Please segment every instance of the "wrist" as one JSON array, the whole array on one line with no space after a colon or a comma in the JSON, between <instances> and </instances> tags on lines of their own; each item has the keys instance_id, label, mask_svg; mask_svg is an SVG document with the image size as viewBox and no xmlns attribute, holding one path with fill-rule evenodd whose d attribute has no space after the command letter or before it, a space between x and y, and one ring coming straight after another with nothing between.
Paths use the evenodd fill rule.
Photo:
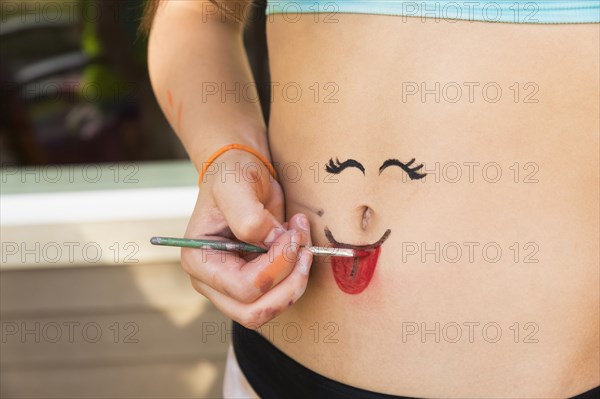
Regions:
<instances>
[{"instance_id":1,"label":"wrist","mask_svg":"<svg viewBox=\"0 0 600 399\"><path fill-rule=\"evenodd\" d=\"M200 137L193 143L188 150L188 154L196 169L200 173L204 165L211 156L224 147L231 144L239 144L253 149L265 158L270 161L271 159L267 140L266 131L263 129L259 131L255 130L245 134L223 134L210 141L204 140ZM238 150L230 150L222 154L219 158L227 156L227 158L233 157L237 154L245 152ZM252 158L250 153L245 154Z\"/></svg>"},{"instance_id":2,"label":"wrist","mask_svg":"<svg viewBox=\"0 0 600 399\"><path fill-rule=\"evenodd\" d=\"M221 147L211 155L202 163L202 167L200 168L198 186L204 182L207 175L220 174L218 173L235 174L239 175L244 172L248 167L253 168L254 172L259 171L266 171L271 177L277 180L277 173L269 158L254 148L249 146L237 143L232 143Z\"/></svg>"}]
</instances>

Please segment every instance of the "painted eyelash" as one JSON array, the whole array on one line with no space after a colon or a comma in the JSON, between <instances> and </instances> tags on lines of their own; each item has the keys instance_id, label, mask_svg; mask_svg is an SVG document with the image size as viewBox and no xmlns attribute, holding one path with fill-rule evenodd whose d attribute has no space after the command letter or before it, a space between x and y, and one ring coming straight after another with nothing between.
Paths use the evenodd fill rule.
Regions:
<instances>
[{"instance_id":1,"label":"painted eyelash","mask_svg":"<svg viewBox=\"0 0 600 399\"><path fill-rule=\"evenodd\" d=\"M425 174L417 172L419 170L423 168L424 164L417 165L416 167L412 168L410 168L410 164L411 165L415 162L415 158L414 158L404 166L406 167L405 171L409 174L409 176L412 180L425 178L424 177L428 174L424 173Z\"/></svg>"},{"instance_id":2,"label":"painted eyelash","mask_svg":"<svg viewBox=\"0 0 600 399\"><path fill-rule=\"evenodd\" d=\"M359 169L365 175L365 170L362 164L352 159L349 159L341 163L337 157L334 162L334 159L330 159L325 168L327 172L334 174L339 174L343 170L349 167L355 167Z\"/></svg>"},{"instance_id":3,"label":"painted eyelash","mask_svg":"<svg viewBox=\"0 0 600 399\"><path fill-rule=\"evenodd\" d=\"M415 162L416 158L412 158L409 162L405 164L400 161L396 159L390 159L384 162L384 163L379 170L380 174L387 167L393 165L399 166L401 168L406 172L411 180L416 180L424 178L427 174L417 172L424 167L424 163L411 168L411 165Z\"/></svg>"}]
</instances>

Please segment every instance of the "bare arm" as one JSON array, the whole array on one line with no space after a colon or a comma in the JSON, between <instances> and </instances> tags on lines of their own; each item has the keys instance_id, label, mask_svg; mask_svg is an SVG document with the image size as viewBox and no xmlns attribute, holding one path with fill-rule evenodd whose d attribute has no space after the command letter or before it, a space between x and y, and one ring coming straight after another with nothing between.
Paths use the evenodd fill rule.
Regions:
<instances>
[{"instance_id":1,"label":"bare arm","mask_svg":"<svg viewBox=\"0 0 600 399\"><path fill-rule=\"evenodd\" d=\"M162 1L155 17L149 40L149 67L152 84L160 105L186 149L197 169L201 169L201 163L215 150L225 144L239 143L248 145L269 156L265 127L255 86L243 44L243 23L229 18L223 20L225 13L208 1ZM250 6L249 1L228 1L227 5L240 17L246 13L242 9ZM231 91L225 96L224 89ZM217 89L217 94L208 94Z\"/></svg>"},{"instance_id":2,"label":"bare arm","mask_svg":"<svg viewBox=\"0 0 600 399\"><path fill-rule=\"evenodd\" d=\"M231 233L240 240L269 247L269 252L249 261L235 253L224 254L209 250L181 249L182 268L191 276L192 286L230 317L248 327L255 328L275 317L295 303L305 292L313 254L301 246L310 245L310 229L305 215L297 214L284 226L284 202L282 189L276 180L272 179L266 167L251 154L240 150L231 150L219 157L218 162L229 171L251 163L259 168L251 180L225 173L212 175L202 182L195 208L188 225L186 238L231 238ZM268 157L269 153L265 126L242 40L242 24L231 20L223 21L215 6L206 1L178 1L165 1L157 12L149 42L149 65L152 84L161 106L184 145L197 169L201 171L203 162L216 150L226 144L239 143L252 147ZM219 89L217 95L206 96L205 90L208 86ZM226 2L230 6L242 13L241 5L245 2ZM230 93L223 97L224 88Z\"/></svg>"}]
</instances>

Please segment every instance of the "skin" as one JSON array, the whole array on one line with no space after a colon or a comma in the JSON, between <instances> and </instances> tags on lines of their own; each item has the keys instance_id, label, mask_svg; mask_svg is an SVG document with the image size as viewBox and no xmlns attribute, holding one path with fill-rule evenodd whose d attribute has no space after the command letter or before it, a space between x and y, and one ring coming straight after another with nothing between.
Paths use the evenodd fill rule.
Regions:
<instances>
[{"instance_id":1,"label":"skin","mask_svg":"<svg viewBox=\"0 0 600 399\"><path fill-rule=\"evenodd\" d=\"M174 103L172 91L168 90L167 92L168 104L168 108L165 109L165 114L170 122L177 127L177 131L182 131L181 124L183 109L183 103L179 102L177 106L177 112L175 121L173 121Z\"/></svg>"},{"instance_id":2,"label":"skin","mask_svg":"<svg viewBox=\"0 0 600 399\"><path fill-rule=\"evenodd\" d=\"M214 238L233 235L247 242L276 242L268 253L255 259L182 249L182 265L197 290L231 318L255 329L267 322L297 323L304 334L294 343L278 334L264 335L285 353L318 373L358 387L397 395L431 397L569 397L598 385L598 262L598 71L599 25L541 26L455 22L425 23L388 16L336 15L337 24L315 23L311 15L292 24L275 15L267 28L272 81L298 83L305 93L297 103L286 102L275 89L268 138L258 102L252 92L237 102L202 98L200 88L204 82L252 82L242 45L240 25L202 16L202 2L170 2L158 12L150 40L149 72L162 109L169 110L169 95L186 106L180 122L170 120L199 171L209 155L227 143L247 144L282 165L294 161L304 175L297 181L268 179L266 167L253 182L210 175L202 185L185 237ZM375 242L387 228L394 232L383 246L372 282L360 295L346 295L336 286L328 260L302 249L283 266L267 293L255 284L288 243L327 245L324 229L329 226L338 241L360 246ZM537 105L511 101L439 102L401 101L402 82L498 82L509 99L513 82L535 82L539 88ZM385 159L411 160L421 163L498 162L506 178L493 185L480 178L471 183L422 183L409 180L398 167L376 173ZM413 256L402 261L402 242L420 243L499 242L505 254L498 263L483 262L480 251L474 262L447 263ZM480 323L472 343L464 338L457 343L422 341L418 335L401 338L406 323ZM337 176L337 183L325 178L324 166L331 157L360 159L366 174L352 168ZM536 184L513 183L510 164L535 162L539 169ZM315 101L309 86L335 82L337 103ZM219 157L219 166L257 164L254 156L236 150ZM492 344L482 339L481 325L493 321L502 327L502 340ZM538 263L523 263L524 243L536 242ZM538 326L537 343L523 343L527 321ZM520 262L514 263L509 245L520 242ZM510 326L518 322L519 342L515 344Z\"/></svg>"},{"instance_id":3,"label":"skin","mask_svg":"<svg viewBox=\"0 0 600 399\"><path fill-rule=\"evenodd\" d=\"M283 270L287 267L287 263L284 254L281 254L274 259L272 263L268 265L265 269L260 272L254 282L254 285L261 290L262 293L266 292L276 284L276 279L282 274Z\"/></svg>"},{"instance_id":4,"label":"skin","mask_svg":"<svg viewBox=\"0 0 600 399\"><path fill-rule=\"evenodd\" d=\"M269 252L254 258L216 251L181 249L182 269L189 274L193 288L213 302L223 313L247 327L256 328L275 317L296 302L305 292L313 255L301 246L311 245L310 227L305 215L299 213L284 220L284 198L280 185L271 177L267 168L253 155L240 150L232 150L222 154L214 163L218 172L205 176L200 188L195 208L184 237L214 239L235 237L240 240L270 248ZM223 21L213 5L205 1L171 1L162 3L154 19L149 41L149 69L152 85L158 101L185 147L198 172L211 154L227 144L236 143L252 147L269 159L269 149L260 104L246 98L256 98L256 92L250 87L241 101L222 101L219 95L205 98L201 89L204 83L218 83L233 87L236 83L244 86L252 83L252 75L244 52L241 24L228 19ZM243 177L238 174L220 174L223 170L237 167L241 170L250 164ZM247 2L231 1L227 4L240 10ZM273 279L269 290L264 275ZM262 279L265 284L254 284ZM285 249L284 261L280 257Z\"/></svg>"},{"instance_id":5,"label":"skin","mask_svg":"<svg viewBox=\"0 0 600 399\"><path fill-rule=\"evenodd\" d=\"M267 27L272 81L297 83L308 94L294 104L274 94L269 131L273 159L280 164L296 162L304 173L299 181L282 180L288 214L320 208L324 213L308 212L315 245L326 245L325 226L343 243L364 244L377 240L386 228L394 231L383 247L371 285L359 295L345 295L335 284L328 259L316 258L307 292L296 305L273 321L280 324L299 322L305 335L299 342L291 342L279 334L264 334L280 349L310 369L341 382L378 392L417 397L569 397L599 385L598 344L599 285L598 264L598 117L599 25L543 26L457 22L423 23L417 18L403 23L396 17L341 14L336 24L314 23L311 15L292 24L275 15ZM471 184L465 175L459 183L410 181L398 167L377 175L384 159L395 158L406 161L415 157L418 163L498 162L505 177L494 185L478 177ZM401 82L498 82L510 99L493 104L485 102L401 102ZM505 254L497 264L483 261L480 247L474 262L436 262L431 254L424 263L418 254L402 261L402 243L462 242L498 242ZM469 343L466 326L461 341L453 343L418 334L402 339L403 324L412 322L434 329L434 324L480 322L474 341ZM539 84L538 104L515 103L508 87L515 82L531 82ZM331 157L356 159L364 165L366 174L355 168L347 168L330 183L323 169ZM317 82L336 82L338 103L315 102L308 87ZM536 162L538 184L514 183L510 164ZM490 321L500 324L504 336L492 344L482 338L481 327ZM528 242L538 243L537 263L523 263L523 245ZM536 323L538 343L524 343L526 322ZM325 342L327 322L335 323L337 343ZM515 242L521 243L520 262L515 264L509 247ZM519 323L519 343L514 343L510 326ZM314 322L319 323L321 336L314 344ZM367 220L363 209L371 209ZM315 183L315 169L321 174Z\"/></svg>"}]
</instances>

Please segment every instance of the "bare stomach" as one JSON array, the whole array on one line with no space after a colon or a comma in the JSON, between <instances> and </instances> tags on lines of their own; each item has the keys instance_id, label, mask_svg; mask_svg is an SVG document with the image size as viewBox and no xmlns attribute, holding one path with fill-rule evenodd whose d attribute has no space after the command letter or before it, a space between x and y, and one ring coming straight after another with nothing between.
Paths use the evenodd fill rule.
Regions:
<instances>
[{"instance_id":1,"label":"bare stomach","mask_svg":"<svg viewBox=\"0 0 600 399\"><path fill-rule=\"evenodd\" d=\"M269 131L271 150L282 177L288 216L303 211L310 218L313 244L368 247L370 255L357 263L316 257L306 295L262 333L285 353L316 372L345 383L373 391L420 397L553 397L574 395L598 385L599 297L598 245L599 119L599 25L550 26L409 20L398 17L342 14L336 23L314 22L311 14L292 24L278 15L267 25L273 95Z\"/></svg>"}]
</instances>

